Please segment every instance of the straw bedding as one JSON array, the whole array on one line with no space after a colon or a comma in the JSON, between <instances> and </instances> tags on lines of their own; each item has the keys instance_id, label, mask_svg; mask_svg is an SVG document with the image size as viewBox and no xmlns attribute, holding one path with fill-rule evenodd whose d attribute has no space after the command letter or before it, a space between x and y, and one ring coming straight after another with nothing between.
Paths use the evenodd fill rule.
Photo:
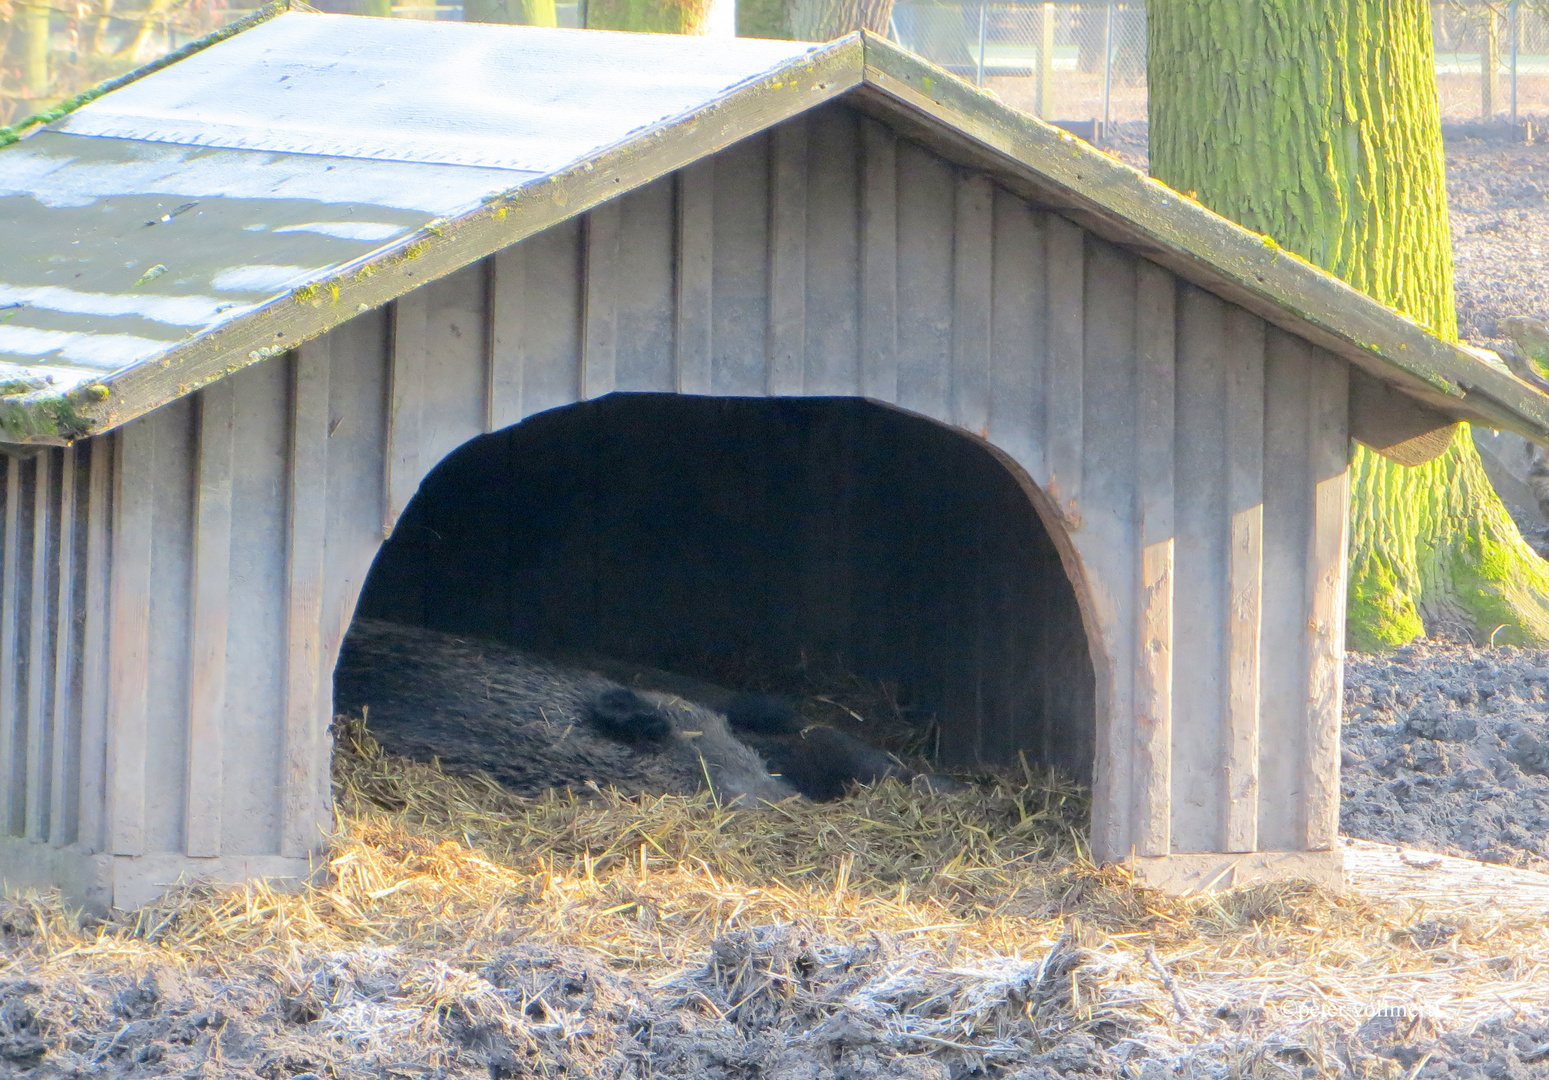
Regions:
<instances>
[{"instance_id":1,"label":"straw bedding","mask_svg":"<svg viewBox=\"0 0 1549 1080\"><path fill-rule=\"evenodd\" d=\"M1023 774L959 792L917 792L889 780L836 802L733 811L706 794L626 797L604 792L522 799L489 780L385 755L358 724L342 724L335 776L342 826L312 887L282 895L258 882L237 890L179 889L157 906L104 922L80 920L51 897L12 897L0 911L0 1076L447 1077L676 1076L723 1080L960 1080L965 1077L1137 1076L1517 1076L1543 1073L1549 1032L1533 1021L1549 1003L1549 935L1541 918L1364 899L1292 884L1176 900L1137 889L1122 869L1094 869L1081 856L1082 792L1055 775ZM1400 1021L1366 1015L1374 1005L1409 1011Z\"/></svg>"}]
</instances>

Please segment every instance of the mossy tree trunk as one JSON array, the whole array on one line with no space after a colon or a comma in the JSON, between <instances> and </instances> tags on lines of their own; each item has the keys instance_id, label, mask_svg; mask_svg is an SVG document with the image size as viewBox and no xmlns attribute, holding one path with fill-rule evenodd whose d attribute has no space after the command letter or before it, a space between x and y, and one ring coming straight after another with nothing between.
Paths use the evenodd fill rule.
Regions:
<instances>
[{"instance_id":1,"label":"mossy tree trunk","mask_svg":"<svg viewBox=\"0 0 1549 1080\"><path fill-rule=\"evenodd\" d=\"M665 33L703 34L710 12L711 0L586 0L586 25L592 28Z\"/></svg>"},{"instance_id":2,"label":"mossy tree trunk","mask_svg":"<svg viewBox=\"0 0 1549 1080\"><path fill-rule=\"evenodd\" d=\"M744 37L783 38L813 41L829 41L860 29L866 29L881 34L888 34L894 0L738 0L737 34Z\"/></svg>"},{"instance_id":3,"label":"mossy tree trunk","mask_svg":"<svg viewBox=\"0 0 1549 1080\"><path fill-rule=\"evenodd\" d=\"M558 25L555 0L465 0L463 11L465 21L554 27Z\"/></svg>"},{"instance_id":4,"label":"mossy tree trunk","mask_svg":"<svg viewBox=\"0 0 1549 1080\"><path fill-rule=\"evenodd\" d=\"M19 5L14 9L22 37L21 50L23 92L30 101L40 101L48 96L50 88L49 57L50 7L43 3Z\"/></svg>"},{"instance_id":5,"label":"mossy tree trunk","mask_svg":"<svg viewBox=\"0 0 1549 1080\"><path fill-rule=\"evenodd\" d=\"M1450 338L1456 337L1450 232L1428 5L1420 0L1149 0L1150 169L1158 179L1329 270ZM1442 456L1426 465L1405 468L1359 447L1353 463L1349 642L1358 649L1393 647L1426 631L1468 632L1481 641L1504 622L1498 641L1549 642L1549 567L1527 546L1491 487L1465 426Z\"/></svg>"}]
</instances>

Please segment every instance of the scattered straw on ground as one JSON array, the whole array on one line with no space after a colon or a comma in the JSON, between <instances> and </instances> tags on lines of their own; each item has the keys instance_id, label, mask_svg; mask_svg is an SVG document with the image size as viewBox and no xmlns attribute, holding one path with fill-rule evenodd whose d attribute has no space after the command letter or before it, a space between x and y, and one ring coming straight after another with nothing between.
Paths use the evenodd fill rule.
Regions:
<instances>
[{"instance_id":1,"label":"scattered straw on ground","mask_svg":"<svg viewBox=\"0 0 1549 1080\"><path fill-rule=\"evenodd\" d=\"M1389 1058L1366 1057L1345 1037L1376 1008L1401 1008L1446 1028L1476 1023L1507 1008L1530 1014L1549 1006L1549 939L1543 918L1473 905L1450 911L1436 896L1390 902L1291 884L1175 899L1144 891L1121 868L1096 869L1082 858L1083 794L1056 776L1029 775L958 793L923 794L889 782L829 805L792 802L760 811L726 810L707 796L626 799L600 791L520 801L484 779L447 776L433 766L384 757L358 728L349 728L335 763L341 826L315 884L297 893L184 886L156 906L104 922L82 919L51 897L11 897L0 910L0 1075L35 1068L119 1075L144 1070L227 1076L632 1075L823 1077L893 1076L932 1080L1027 1066L1138 1076L1145 1061L1239 1075L1283 1075L1285 1062L1361 1061L1361 1075L1394 1076Z\"/></svg>"}]
</instances>

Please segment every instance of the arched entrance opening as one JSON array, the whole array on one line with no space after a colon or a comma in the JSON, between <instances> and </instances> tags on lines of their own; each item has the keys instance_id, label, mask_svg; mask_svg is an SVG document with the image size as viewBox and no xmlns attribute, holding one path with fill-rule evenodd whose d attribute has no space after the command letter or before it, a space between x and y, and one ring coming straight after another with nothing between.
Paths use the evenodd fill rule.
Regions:
<instances>
[{"instance_id":1,"label":"arched entrance opening","mask_svg":"<svg viewBox=\"0 0 1549 1080\"><path fill-rule=\"evenodd\" d=\"M875 736L885 749L915 754L945 769L1046 763L1090 784L1095 742L1094 673L1077 596L1023 479L982 441L944 425L858 398L718 398L658 394L617 394L543 413L459 447L428 476L375 559L355 616L506 642L543 655L598 657L670 671L744 690L798 691L838 679L872 687L894 720ZM340 709L356 707L341 691Z\"/></svg>"}]
</instances>

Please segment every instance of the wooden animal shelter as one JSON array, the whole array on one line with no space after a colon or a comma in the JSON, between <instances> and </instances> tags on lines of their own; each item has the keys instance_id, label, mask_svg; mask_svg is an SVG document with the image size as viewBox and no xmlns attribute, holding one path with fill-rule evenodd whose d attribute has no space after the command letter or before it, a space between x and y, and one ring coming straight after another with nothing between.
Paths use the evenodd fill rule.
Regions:
<instances>
[{"instance_id":1,"label":"wooden animal shelter","mask_svg":"<svg viewBox=\"0 0 1549 1080\"><path fill-rule=\"evenodd\" d=\"M1412 463L1438 451L1455 419L1549 439L1549 400L1514 377L1068 135L867 34L819 45L333 16L273 7L0 149L0 437L6 457L0 590L0 877L7 886L56 885L93 904L136 905L180 878L304 875L330 827L331 672L357 603L394 617L467 609L475 630L536 610L583 633L714 637L750 626L785 650L841 624L847 648L931 674L942 757L948 764L1035 759L1065 766L1093 784L1092 851L1174 889L1281 875L1335 880L1349 440ZM534 550L587 565L587 588L643 580L616 606L546 584L503 585L523 520L562 520ZM722 514L743 523L737 544L687 542L673 528ZM664 530L645 571L600 559L650 529ZM553 495L541 514L499 502L518 472ZM760 487L738 479L776 457L796 463ZM744 579L763 583L747 605L709 595ZM424 573L413 544L462 544ZM460 531L394 528L465 515ZM711 465L695 501L673 501Z\"/></svg>"}]
</instances>

